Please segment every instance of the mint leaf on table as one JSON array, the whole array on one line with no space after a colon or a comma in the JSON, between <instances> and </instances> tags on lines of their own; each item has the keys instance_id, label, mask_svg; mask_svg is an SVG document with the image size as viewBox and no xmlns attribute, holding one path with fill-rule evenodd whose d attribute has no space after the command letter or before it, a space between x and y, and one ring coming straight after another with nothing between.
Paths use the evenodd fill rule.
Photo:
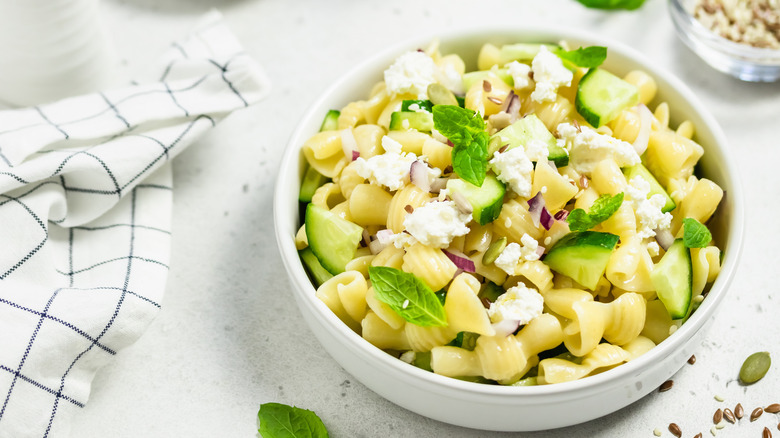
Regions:
<instances>
[{"instance_id":1,"label":"mint leaf on table","mask_svg":"<svg viewBox=\"0 0 780 438\"><path fill-rule=\"evenodd\" d=\"M575 50L567 51L559 48L554 52L558 57L579 67L588 68L593 68L597 67L603 63L607 56L607 48L602 46L591 46L585 48L581 47Z\"/></svg>"},{"instance_id":2,"label":"mint leaf on table","mask_svg":"<svg viewBox=\"0 0 780 438\"><path fill-rule=\"evenodd\" d=\"M439 326L447 326L447 321L443 305L437 296L429 287L413 274L404 272L400 270L388 267L377 266L369 268L369 276L377 299L387 304L397 313L408 322L422 327Z\"/></svg>"},{"instance_id":3,"label":"mint leaf on table","mask_svg":"<svg viewBox=\"0 0 780 438\"><path fill-rule=\"evenodd\" d=\"M307 410L278 403L266 403L261 405L257 415L260 423L258 431L262 438L328 438L328 432L320 418L312 411Z\"/></svg>"},{"instance_id":4,"label":"mint leaf on table","mask_svg":"<svg viewBox=\"0 0 780 438\"><path fill-rule=\"evenodd\" d=\"M684 234L683 235L683 242L686 248L699 248L706 247L712 239L712 235L706 226L702 224L697 220L692 218L685 218L683 221Z\"/></svg>"},{"instance_id":5,"label":"mint leaf on table","mask_svg":"<svg viewBox=\"0 0 780 438\"><path fill-rule=\"evenodd\" d=\"M483 184L487 170L489 136L485 130L485 124L478 112L452 105L434 105L433 110L434 128L447 138L453 143L452 158L453 170L464 180L479 187Z\"/></svg>"},{"instance_id":6,"label":"mint leaf on table","mask_svg":"<svg viewBox=\"0 0 780 438\"><path fill-rule=\"evenodd\" d=\"M642 6L645 0L576 0L580 3L589 8L604 9L612 10L617 9L635 10Z\"/></svg>"},{"instance_id":7,"label":"mint leaf on table","mask_svg":"<svg viewBox=\"0 0 780 438\"><path fill-rule=\"evenodd\" d=\"M606 220L616 212L622 204L624 196L622 192L613 196L606 194L600 196L593 204L588 213L579 208L573 210L566 219L569 224L570 231L586 231Z\"/></svg>"}]
</instances>

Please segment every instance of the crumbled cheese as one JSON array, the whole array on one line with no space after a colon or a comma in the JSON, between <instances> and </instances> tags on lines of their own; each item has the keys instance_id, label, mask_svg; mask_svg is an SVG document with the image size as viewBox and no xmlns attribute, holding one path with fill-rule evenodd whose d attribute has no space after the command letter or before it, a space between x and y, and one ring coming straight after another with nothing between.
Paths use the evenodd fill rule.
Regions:
<instances>
[{"instance_id":1,"label":"crumbled cheese","mask_svg":"<svg viewBox=\"0 0 780 438\"><path fill-rule=\"evenodd\" d=\"M447 247L454 238L468 233L469 229L466 225L471 221L472 217L470 213L462 213L453 201L438 202L434 201L417 208L404 219L403 225L410 234L421 243L431 247L442 248Z\"/></svg>"},{"instance_id":2,"label":"crumbled cheese","mask_svg":"<svg viewBox=\"0 0 780 438\"><path fill-rule=\"evenodd\" d=\"M578 173L589 175L600 161L609 158L613 159L620 168L639 164L641 160L635 149L631 144L608 135L600 134L590 127L582 126L578 128L568 123L561 123L556 127L560 137L558 144L568 151L570 156L570 164Z\"/></svg>"},{"instance_id":3,"label":"crumbled cheese","mask_svg":"<svg viewBox=\"0 0 780 438\"><path fill-rule=\"evenodd\" d=\"M400 355L399 359L407 363L412 364L416 357L416 353L415 352L410 350L405 352Z\"/></svg>"},{"instance_id":4,"label":"crumbled cheese","mask_svg":"<svg viewBox=\"0 0 780 438\"><path fill-rule=\"evenodd\" d=\"M435 82L439 68L430 56L423 52L415 51L411 51L403 54L384 72L384 78L387 89L392 95L403 94L411 94L416 95L418 99L427 99L427 86Z\"/></svg>"},{"instance_id":5,"label":"crumbled cheese","mask_svg":"<svg viewBox=\"0 0 780 438\"><path fill-rule=\"evenodd\" d=\"M421 113L429 113L429 112L426 108L420 107L421 106L417 103L413 103L408 106L408 110L411 111ZM409 120L404 120L407 121Z\"/></svg>"},{"instance_id":6,"label":"crumbled cheese","mask_svg":"<svg viewBox=\"0 0 780 438\"><path fill-rule=\"evenodd\" d=\"M440 83L455 94L463 94L466 90L464 89L462 76L458 70L451 64L447 63L443 68L437 68L437 78L439 83Z\"/></svg>"},{"instance_id":7,"label":"crumbled cheese","mask_svg":"<svg viewBox=\"0 0 780 438\"><path fill-rule=\"evenodd\" d=\"M385 150L384 154L376 155L366 160L359 156L354 162L354 166L357 173L362 177L375 184L387 187L389 190L394 191L400 189L408 182L411 164L418 159L414 153L403 153L401 150L401 144L386 135L382 139L382 145Z\"/></svg>"},{"instance_id":8,"label":"crumbled cheese","mask_svg":"<svg viewBox=\"0 0 780 438\"><path fill-rule=\"evenodd\" d=\"M490 163L499 180L509 185L511 189L521 197L527 198L531 197L533 165L521 146L506 150L504 153L495 152L494 157L489 163Z\"/></svg>"},{"instance_id":9,"label":"crumbled cheese","mask_svg":"<svg viewBox=\"0 0 780 438\"><path fill-rule=\"evenodd\" d=\"M545 46L541 46L540 50L533 60L531 65L536 85L534 90L531 95L531 99L536 102L552 101L556 100L558 88L562 86L570 86L573 78L573 73L564 67L562 61L559 57L548 50Z\"/></svg>"},{"instance_id":10,"label":"crumbled cheese","mask_svg":"<svg viewBox=\"0 0 780 438\"><path fill-rule=\"evenodd\" d=\"M537 241L532 237L525 232L521 238L521 245L513 242L508 244L493 263L509 275L515 275L518 263L521 261L533 261L538 260L540 256L537 251L539 247Z\"/></svg>"},{"instance_id":11,"label":"crumbled cheese","mask_svg":"<svg viewBox=\"0 0 780 438\"><path fill-rule=\"evenodd\" d=\"M535 139L531 139L529 142L523 145L525 153L530 160L538 162L542 161L546 161L548 159L549 151L547 144L539 140Z\"/></svg>"},{"instance_id":12,"label":"crumbled cheese","mask_svg":"<svg viewBox=\"0 0 780 438\"><path fill-rule=\"evenodd\" d=\"M666 202L664 196L659 194L654 194L648 199L647 197L650 191L650 183L640 176L635 176L629 182L625 189L628 200L634 208L638 222L638 236L641 238L652 237L656 235L655 229L665 229L670 227L673 216L669 213L663 213L662 209Z\"/></svg>"},{"instance_id":13,"label":"crumbled cheese","mask_svg":"<svg viewBox=\"0 0 780 438\"><path fill-rule=\"evenodd\" d=\"M531 68L526 64L521 63L517 61L513 61L506 65L508 72L512 77L514 82L514 89L519 90L523 90L529 88L531 85L530 76Z\"/></svg>"},{"instance_id":14,"label":"crumbled cheese","mask_svg":"<svg viewBox=\"0 0 780 438\"><path fill-rule=\"evenodd\" d=\"M653 257L658 256L660 253L660 248L658 243L654 241L647 243L647 250L650 256Z\"/></svg>"},{"instance_id":15,"label":"crumbled cheese","mask_svg":"<svg viewBox=\"0 0 780 438\"><path fill-rule=\"evenodd\" d=\"M389 242L393 244L397 248L402 249L413 245L418 242L413 236L408 233L404 232L393 234L388 238Z\"/></svg>"},{"instance_id":16,"label":"crumbled cheese","mask_svg":"<svg viewBox=\"0 0 780 438\"><path fill-rule=\"evenodd\" d=\"M739 43L751 45L757 47L780 49L780 3L776 0L698 0L694 7L694 15L702 25L723 37Z\"/></svg>"},{"instance_id":17,"label":"crumbled cheese","mask_svg":"<svg viewBox=\"0 0 780 438\"><path fill-rule=\"evenodd\" d=\"M521 283L509 289L490 305L488 312L491 322L495 323L504 320L516 320L521 324L527 324L532 320L542 314L544 302L543 298L535 289L527 287Z\"/></svg>"}]
</instances>

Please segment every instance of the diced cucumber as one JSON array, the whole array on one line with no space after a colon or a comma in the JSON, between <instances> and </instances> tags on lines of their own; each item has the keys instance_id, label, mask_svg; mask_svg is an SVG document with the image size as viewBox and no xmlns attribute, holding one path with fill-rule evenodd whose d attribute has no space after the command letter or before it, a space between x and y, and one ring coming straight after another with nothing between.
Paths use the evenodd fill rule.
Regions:
<instances>
[{"instance_id":1,"label":"diced cucumber","mask_svg":"<svg viewBox=\"0 0 780 438\"><path fill-rule=\"evenodd\" d=\"M403 100L402 102L401 111L416 111L409 107L416 104L420 109L423 109L429 112L432 112L433 103L429 100Z\"/></svg>"},{"instance_id":2,"label":"diced cucumber","mask_svg":"<svg viewBox=\"0 0 780 438\"><path fill-rule=\"evenodd\" d=\"M317 287L334 276L324 268L319 261L310 248L306 247L298 252L303 264L310 276L316 287Z\"/></svg>"},{"instance_id":3,"label":"diced cucumber","mask_svg":"<svg viewBox=\"0 0 780 438\"><path fill-rule=\"evenodd\" d=\"M610 257L620 237L610 233L591 231L569 233L558 241L549 251L543 261L553 270L569 277L589 289L594 290L600 278L604 273Z\"/></svg>"},{"instance_id":4,"label":"diced cucumber","mask_svg":"<svg viewBox=\"0 0 780 438\"><path fill-rule=\"evenodd\" d=\"M414 358L411 364L419 368L432 372L431 361L431 355L430 351L426 352L415 352Z\"/></svg>"},{"instance_id":5,"label":"diced cucumber","mask_svg":"<svg viewBox=\"0 0 780 438\"><path fill-rule=\"evenodd\" d=\"M481 299L486 299L491 302L495 302L498 298L500 296L506 292L502 287L496 284L491 281L487 281L480 289L478 296Z\"/></svg>"},{"instance_id":6,"label":"diced cucumber","mask_svg":"<svg viewBox=\"0 0 780 438\"><path fill-rule=\"evenodd\" d=\"M315 170L313 167L308 167L303 177L299 193L299 202L311 202L313 196L316 190L330 179Z\"/></svg>"},{"instance_id":7,"label":"diced cucumber","mask_svg":"<svg viewBox=\"0 0 780 438\"><path fill-rule=\"evenodd\" d=\"M653 195L658 194L662 195L666 200L666 202L662 208L663 213L669 212L676 208L676 204L674 201L646 167L640 163L634 166L624 168L623 171L627 181L628 181L637 176L644 178L650 185L650 191L648 195L648 199Z\"/></svg>"},{"instance_id":8,"label":"diced cucumber","mask_svg":"<svg viewBox=\"0 0 780 438\"><path fill-rule=\"evenodd\" d=\"M569 156L565 149L559 146L555 138L546 127L542 121L534 114L530 114L498 132L491 139L499 139L499 141L491 141L489 144L489 149L488 153L490 158L499 149L505 145L508 145L507 150L521 145L525 147L531 140L535 140L547 145L548 151L548 160L553 161L557 167L562 167L568 164Z\"/></svg>"},{"instance_id":9,"label":"diced cucumber","mask_svg":"<svg viewBox=\"0 0 780 438\"><path fill-rule=\"evenodd\" d=\"M493 221L499 216L503 203L503 199L506 192L504 184L495 177L492 173L488 173L481 187L478 187L461 179L452 179L448 180L446 187L449 192L462 194L472 207L472 216L480 225L484 225Z\"/></svg>"},{"instance_id":10,"label":"diced cucumber","mask_svg":"<svg viewBox=\"0 0 780 438\"><path fill-rule=\"evenodd\" d=\"M659 299L664 304L672 319L681 319L687 317L692 297L692 263L689 249L685 247L683 239L676 239L653 269L651 279Z\"/></svg>"},{"instance_id":11,"label":"diced cucumber","mask_svg":"<svg viewBox=\"0 0 780 438\"><path fill-rule=\"evenodd\" d=\"M414 129L421 132L431 132L434 126L432 113L426 112L396 111L398 112L392 112L389 127L390 130L403 130Z\"/></svg>"},{"instance_id":12,"label":"diced cucumber","mask_svg":"<svg viewBox=\"0 0 780 438\"><path fill-rule=\"evenodd\" d=\"M336 214L310 203L307 207L305 215L305 229L310 248L323 267L329 272L334 275L344 272L346 264L354 258L359 243L362 238L363 228L353 223L343 219Z\"/></svg>"},{"instance_id":13,"label":"diced cucumber","mask_svg":"<svg viewBox=\"0 0 780 438\"><path fill-rule=\"evenodd\" d=\"M483 81L490 78L499 78L507 84L514 87L514 81L511 75L509 74L507 69L492 69L488 70L468 72L463 75L463 84L465 90L468 90L477 82L481 83Z\"/></svg>"},{"instance_id":14,"label":"diced cucumber","mask_svg":"<svg viewBox=\"0 0 780 438\"><path fill-rule=\"evenodd\" d=\"M609 72L599 68L591 68L579 82L575 100L575 106L577 111L588 123L597 128L611 121L624 109L639 104L639 95L638 88Z\"/></svg>"},{"instance_id":15,"label":"diced cucumber","mask_svg":"<svg viewBox=\"0 0 780 438\"><path fill-rule=\"evenodd\" d=\"M530 62L539 52L542 46L545 46L549 51L553 52L560 48L560 46L552 44L524 43L519 43L517 44L512 44L504 45L500 48L499 55L499 65L503 66L513 61L526 62Z\"/></svg>"},{"instance_id":16,"label":"diced cucumber","mask_svg":"<svg viewBox=\"0 0 780 438\"><path fill-rule=\"evenodd\" d=\"M329 110L324 119L322 123L320 128L320 132L325 131L334 130L338 130L338 118L340 115L340 111L336 110Z\"/></svg>"}]
</instances>

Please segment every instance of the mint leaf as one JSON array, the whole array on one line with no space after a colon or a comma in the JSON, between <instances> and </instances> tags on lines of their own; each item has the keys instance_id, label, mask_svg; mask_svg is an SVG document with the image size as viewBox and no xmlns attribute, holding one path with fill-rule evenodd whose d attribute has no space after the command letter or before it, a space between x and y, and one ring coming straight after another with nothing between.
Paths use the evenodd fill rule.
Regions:
<instances>
[{"instance_id":1,"label":"mint leaf","mask_svg":"<svg viewBox=\"0 0 780 438\"><path fill-rule=\"evenodd\" d=\"M261 405L258 412L259 426L258 431L262 438L328 438L328 433L322 421L314 412L307 410L278 403L266 403Z\"/></svg>"},{"instance_id":2,"label":"mint leaf","mask_svg":"<svg viewBox=\"0 0 780 438\"><path fill-rule=\"evenodd\" d=\"M434 128L447 138L453 143L452 158L453 170L464 180L479 187L483 184L487 170L489 136L485 130L485 124L480 115L474 111L452 105L434 105L433 110Z\"/></svg>"},{"instance_id":3,"label":"mint leaf","mask_svg":"<svg viewBox=\"0 0 780 438\"><path fill-rule=\"evenodd\" d=\"M683 221L683 226L684 230L683 239L684 245L688 248L699 248L706 247L712 239L712 236L707 227L695 219L691 218L685 218Z\"/></svg>"},{"instance_id":4,"label":"mint leaf","mask_svg":"<svg viewBox=\"0 0 780 438\"><path fill-rule=\"evenodd\" d=\"M606 220L616 212L622 204L625 195L622 192L613 196L607 194L601 195L593 204L587 213L582 209L578 208L573 210L566 219L569 224L570 231L586 231Z\"/></svg>"},{"instance_id":5,"label":"mint leaf","mask_svg":"<svg viewBox=\"0 0 780 438\"><path fill-rule=\"evenodd\" d=\"M612 10L617 9L635 10L642 6L645 0L576 0L580 3L587 7L591 8Z\"/></svg>"},{"instance_id":6,"label":"mint leaf","mask_svg":"<svg viewBox=\"0 0 780 438\"><path fill-rule=\"evenodd\" d=\"M369 276L377 299L387 304L397 313L408 322L423 327L447 325L446 316L443 306L434 292L422 281L412 274L388 267L377 266L369 268Z\"/></svg>"},{"instance_id":7,"label":"mint leaf","mask_svg":"<svg viewBox=\"0 0 780 438\"><path fill-rule=\"evenodd\" d=\"M607 48L602 46L591 46L585 48L581 47L575 50L567 51L560 48L555 51L555 54L562 59L571 63L579 67L588 68L593 68L597 67L603 63L607 56Z\"/></svg>"}]
</instances>

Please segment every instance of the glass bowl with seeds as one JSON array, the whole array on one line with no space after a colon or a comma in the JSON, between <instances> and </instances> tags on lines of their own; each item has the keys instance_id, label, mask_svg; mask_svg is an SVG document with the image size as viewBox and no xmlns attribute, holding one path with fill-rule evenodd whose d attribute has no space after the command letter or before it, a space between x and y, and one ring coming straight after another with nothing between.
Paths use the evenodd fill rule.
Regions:
<instances>
[{"instance_id":1,"label":"glass bowl with seeds","mask_svg":"<svg viewBox=\"0 0 780 438\"><path fill-rule=\"evenodd\" d=\"M719 71L729 74L741 80L755 82L772 82L780 80L780 0L669 0L669 11L679 36L685 44L708 64Z\"/></svg>"}]
</instances>

